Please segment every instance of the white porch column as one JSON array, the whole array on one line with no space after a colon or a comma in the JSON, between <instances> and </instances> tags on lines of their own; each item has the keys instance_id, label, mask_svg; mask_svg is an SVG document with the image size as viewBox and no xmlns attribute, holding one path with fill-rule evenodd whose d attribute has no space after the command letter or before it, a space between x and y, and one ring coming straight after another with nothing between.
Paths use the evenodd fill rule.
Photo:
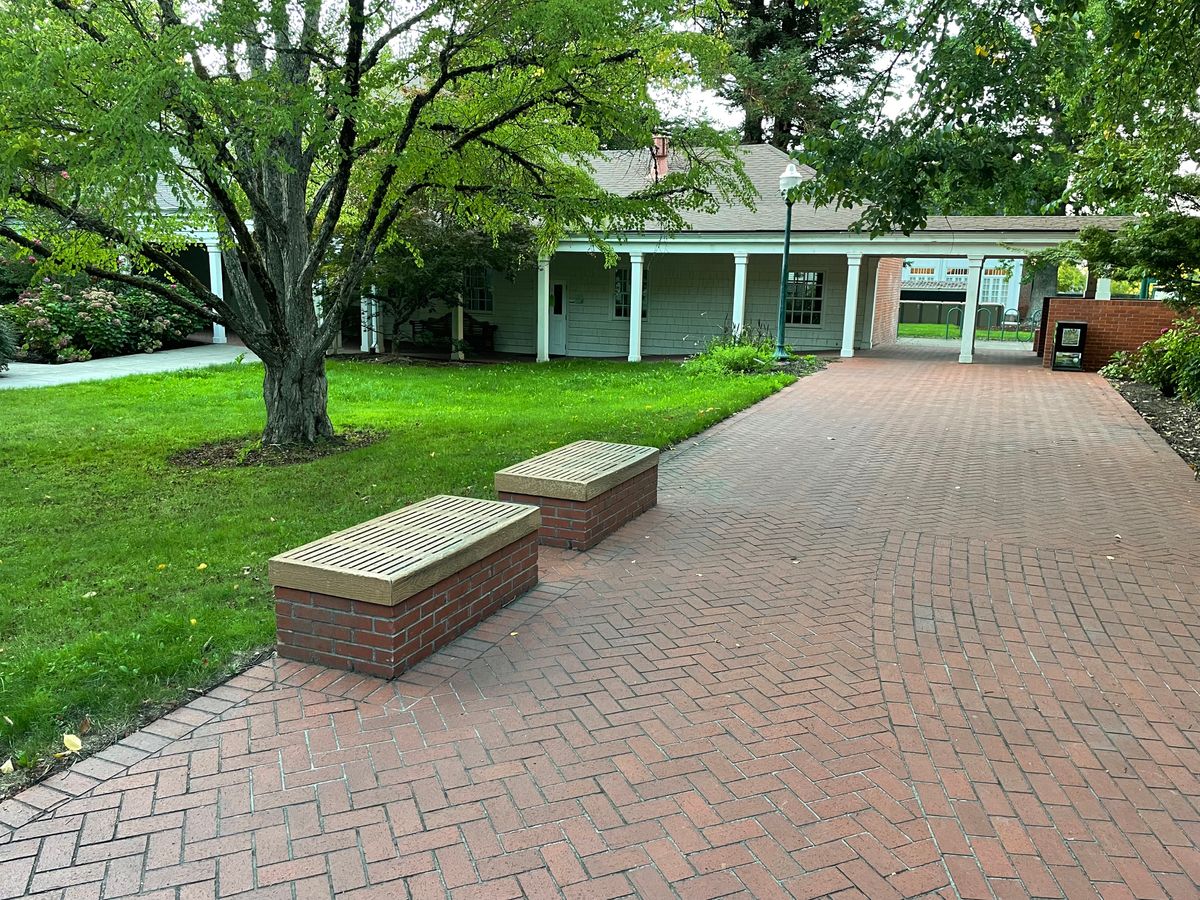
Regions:
<instances>
[{"instance_id":1,"label":"white porch column","mask_svg":"<svg viewBox=\"0 0 1200 900\"><path fill-rule=\"evenodd\" d=\"M537 362L549 362L549 326L550 304L550 256L540 254L538 262L537 285L537 304L536 357Z\"/></svg>"},{"instance_id":2,"label":"white porch column","mask_svg":"<svg viewBox=\"0 0 1200 900\"><path fill-rule=\"evenodd\" d=\"M215 296L223 299L223 282L222 259L220 247L216 240L206 241L206 247L208 254L210 289ZM213 332L212 343L217 344L227 343L226 328L222 325L214 322L212 328Z\"/></svg>"},{"instance_id":3,"label":"white porch column","mask_svg":"<svg viewBox=\"0 0 1200 900\"><path fill-rule=\"evenodd\" d=\"M861 254L847 254L847 273L844 320L843 327L842 344L840 353L841 357L854 357L854 343L857 320L859 284L861 267Z\"/></svg>"},{"instance_id":4,"label":"white porch column","mask_svg":"<svg viewBox=\"0 0 1200 900\"><path fill-rule=\"evenodd\" d=\"M1101 277L1097 279L1096 299L1107 300L1112 299L1112 278Z\"/></svg>"},{"instance_id":5,"label":"white porch column","mask_svg":"<svg viewBox=\"0 0 1200 900\"><path fill-rule=\"evenodd\" d=\"M643 264L644 258L642 252L630 252L630 313L628 362L641 362L642 301L643 277Z\"/></svg>"},{"instance_id":6,"label":"white porch column","mask_svg":"<svg viewBox=\"0 0 1200 900\"><path fill-rule=\"evenodd\" d=\"M734 253L734 274L733 297L732 326L733 333L738 336L744 328L748 253Z\"/></svg>"},{"instance_id":7,"label":"white porch column","mask_svg":"<svg viewBox=\"0 0 1200 900\"><path fill-rule=\"evenodd\" d=\"M1020 295L1023 279L1024 259L1015 259L1012 264L1012 274L1009 279L1007 300L1006 301L1006 309L1017 309L1020 301Z\"/></svg>"},{"instance_id":8,"label":"white porch column","mask_svg":"<svg viewBox=\"0 0 1200 900\"><path fill-rule=\"evenodd\" d=\"M977 317L984 258L971 255L968 259L968 274L963 315L959 363L972 364L975 340L975 326Z\"/></svg>"},{"instance_id":9,"label":"white porch column","mask_svg":"<svg viewBox=\"0 0 1200 900\"><path fill-rule=\"evenodd\" d=\"M375 289L373 285L370 289L370 295L363 295L360 299L360 350L364 353L370 352L375 342L376 314L375 310L376 304L373 298Z\"/></svg>"},{"instance_id":10,"label":"white porch column","mask_svg":"<svg viewBox=\"0 0 1200 900\"><path fill-rule=\"evenodd\" d=\"M459 303L452 308L451 322L452 342L451 359L460 361L466 359L463 348L464 332L464 307Z\"/></svg>"}]
</instances>

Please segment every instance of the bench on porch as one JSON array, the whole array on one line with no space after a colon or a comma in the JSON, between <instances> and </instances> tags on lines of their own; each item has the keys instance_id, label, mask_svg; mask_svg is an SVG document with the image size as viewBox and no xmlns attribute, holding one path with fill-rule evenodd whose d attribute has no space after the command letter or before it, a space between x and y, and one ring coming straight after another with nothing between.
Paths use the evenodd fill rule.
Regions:
<instances>
[{"instance_id":1,"label":"bench on porch","mask_svg":"<svg viewBox=\"0 0 1200 900\"><path fill-rule=\"evenodd\" d=\"M589 549L610 533L656 504L659 451L655 448L585 440L573 443L501 470L495 475L495 489L500 500L538 505L542 513L539 541L543 544L581 550Z\"/></svg>"},{"instance_id":2,"label":"bench on porch","mask_svg":"<svg viewBox=\"0 0 1200 900\"><path fill-rule=\"evenodd\" d=\"M439 317L411 321L413 342L420 345L450 347L452 331L452 310ZM495 338L497 326L493 323L478 319L464 312L464 339L468 349L476 353L492 353L495 349Z\"/></svg>"},{"instance_id":3,"label":"bench on porch","mask_svg":"<svg viewBox=\"0 0 1200 900\"><path fill-rule=\"evenodd\" d=\"M280 656L387 678L395 677L533 587L538 581L537 535L540 511L527 505L439 495L272 557L268 574L275 593L278 649Z\"/></svg>"}]
</instances>

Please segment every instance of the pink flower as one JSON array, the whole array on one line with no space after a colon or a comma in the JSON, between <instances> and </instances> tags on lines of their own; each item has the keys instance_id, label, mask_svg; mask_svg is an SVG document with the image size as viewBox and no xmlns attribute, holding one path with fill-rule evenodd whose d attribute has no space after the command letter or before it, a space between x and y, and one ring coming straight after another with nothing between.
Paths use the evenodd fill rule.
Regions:
<instances>
[{"instance_id":1,"label":"pink flower","mask_svg":"<svg viewBox=\"0 0 1200 900\"><path fill-rule=\"evenodd\" d=\"M63 179L67 179L69 178L69 174L67 170L61 170L60 175Z\"/></svg>"},{"instance_id":2,"label":"pink flower","mask_svg":"<svg viewBox=\"0 0 1200 900\"><path fill-rule=\"evenodd\" d=\"M34 263L36 262L36 258L32 255L31 255L27 257L27 262L30 263Z\"/></svg>"}]
</instances>

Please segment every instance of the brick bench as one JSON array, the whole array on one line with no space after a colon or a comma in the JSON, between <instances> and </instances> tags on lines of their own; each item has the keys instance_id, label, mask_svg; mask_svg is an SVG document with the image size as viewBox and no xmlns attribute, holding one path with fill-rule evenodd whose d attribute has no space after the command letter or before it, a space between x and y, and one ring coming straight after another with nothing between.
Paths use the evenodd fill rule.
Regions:
<instances>
[{"instance_id":1,"label":"brick bench","mask_svg":"<svg viewBox=\"0 0 1200 900\"><path fill-rule=\"evenodd\" d=\"M540 506L542 514L539 542L547 545L586 550L619 527L656 504L659 451L655 448L593 441L579 441L499 471L495 477L495 489L500 500Z\"/></svg>"},{"instance_id":2,"label":"brick bench","mask_svg":"<svg viewBox=\"0 0 1200 900\"><path fill-rule=\"evenodd\" d=\"M537 534L540 512L526 505L449 496L436 496L273 557L269 563L269 577L275 593L278 651L281 656L388 678L396 676L534 586L538 580Z\"/></svg>"}]
</instances>

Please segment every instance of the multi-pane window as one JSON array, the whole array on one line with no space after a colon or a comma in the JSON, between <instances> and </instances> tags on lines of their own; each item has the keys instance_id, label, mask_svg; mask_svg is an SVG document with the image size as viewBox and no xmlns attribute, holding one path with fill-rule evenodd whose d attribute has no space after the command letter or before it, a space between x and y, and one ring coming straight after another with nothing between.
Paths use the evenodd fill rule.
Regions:
<instances>
[{"instance_id":1,"label":"multi-pane window","mask_svg":"<svg viewBox=\"0 0 1200 900\"><path fill-rule=\"evenodd\" d=\"M820 326L822 319L823 295L823 272L790 272L789 277L786 312L786 324L806 326Z\"/></svg>"},{"instance_id":2,"label":"multi-pane window","mask_svg":"<svg viewBox=\"0 0 1200 900\"><path fill-rule=\"evenodd\" d=\"M629 318L631 313L631 269L623 266L614 270L614 317L619 318ZM647 315L649 288L649 272L643 265L642 276L642 302L641 317L646 319Z\"/></svg>"},{"instance_id":3,"label":"multi-pane window","mask_svg":"<svg viewBox=\"0 0 1200 900\"><path fill-rule=\"evenodd\" d=\"M466 270L464 274L464 281L463 296L465 309L474 312L491 312L495 309L491 283L490 270L484 267L473 267Z\"/></svg>"},{"instance_id":4,"label":"multi-pane window","mask_svg":"<svg viewBox=\"0 0 1200 900\"><path fill-rule=\"evenodd\" d=\"M935 275L935 269L930 266L912 266L909 270L910 274L914 276L931 276Z\"/></svg>"},{"instance_id":5,"label":"multi-pane window","mask_svg":"<svg viewBox=\"0 0 1200 900\"><path fill-rule=\"evenodd\" d=\"M955 266L957 267L947 267L946 274L948 278L966 278L968 274L968 267Z\"/></svg>"},{"instance_id":6,"label":"multi-pane window","mask_svg":"<svg viewBox=\"0 0 1200 900\"><path fill-rule=\"evenodd\" d=\"M1003 303L1008 297L1008 279L1001 275L985 277L982 281L981 288L981 302L988 303Z\"/></svg>"}]
</instances>

